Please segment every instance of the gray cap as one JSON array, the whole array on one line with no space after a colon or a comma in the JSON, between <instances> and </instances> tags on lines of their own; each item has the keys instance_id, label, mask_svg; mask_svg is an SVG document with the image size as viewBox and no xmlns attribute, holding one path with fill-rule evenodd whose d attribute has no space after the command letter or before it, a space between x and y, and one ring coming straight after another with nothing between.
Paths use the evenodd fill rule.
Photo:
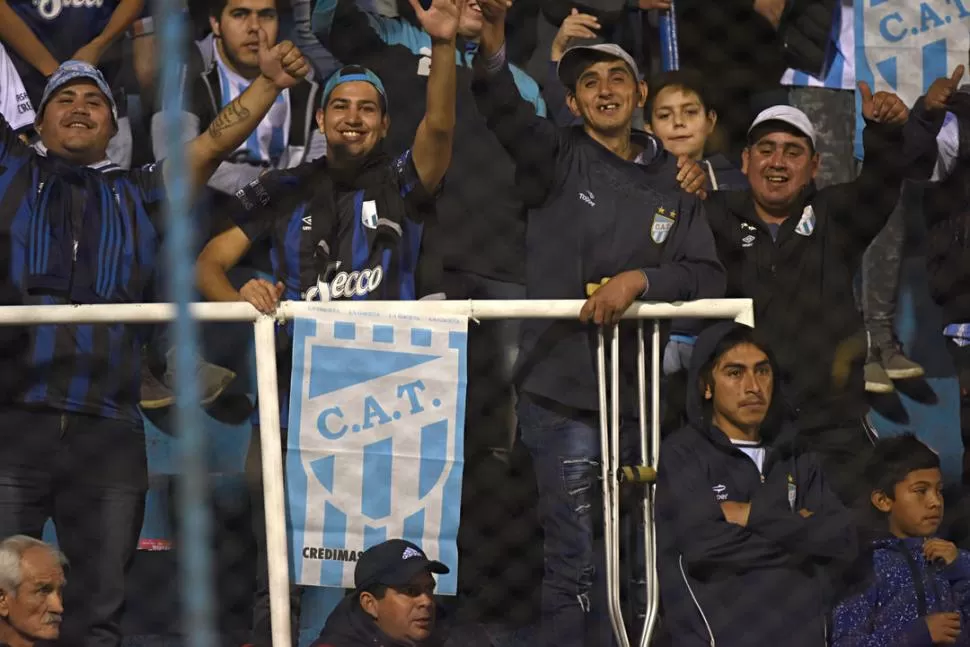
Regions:
<instances>
[{"instance_id":1,"label":"gray cap","mask_svg":"<svg viewBox=\"0 0 970 647\"><path fill-rule=\"evenodd\" d=\"M561 82L568 87L572 88L582 71L577 72L574 65L577 58L586 52L596 52L623 61L632 71L637 80L641 79L638 68L634 58L618 45L611 43L603 43L591 45L578 45L570 48L564 53L557 66L557 74Z\"/></svg>"},{"instance_id":2,"label":"gray cap","mask_svg":"<svg viewBox=\"0 0 970 647\"><path fill-rule=\"evenodd\" d=\"M87 79L94 83L104 95L110 106L113 117L116 125L118 120L117 108L111 91L101 72L94 66L86 62L77 60L69 60L61 64L50 77L43 93L42 98L37 110L37 117L41 117L48 102L55 92L68 83L80 79Z\"/></svg>"}]
</instances>

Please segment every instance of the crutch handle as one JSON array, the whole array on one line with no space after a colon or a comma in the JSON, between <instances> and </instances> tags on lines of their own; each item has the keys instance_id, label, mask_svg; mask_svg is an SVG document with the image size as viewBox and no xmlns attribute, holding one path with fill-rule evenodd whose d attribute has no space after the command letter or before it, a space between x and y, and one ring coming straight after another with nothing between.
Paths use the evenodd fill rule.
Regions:
<instances>
[{"instance_id":1,"label":"crutch handle","mask_svg":"<svg viewBox=\"0 0 970 647\"><path fill-rule=\"evenodd\" d=\"M610 281L610 276L602 279L599 283L586 283L586 296L591 297L598 289Z\"/></svg>"},{"instance_id":2,"label":"crutch handle","mask_svg":"<svg viewBox=\"0 0 970 647\"><path fill-rule=\"evenodd\" d=\"M622 483L632 483L645 484L654 483L656 479L656 469L645 465L636 465L632 466L623 466L619 473L619 478Z\"/></svg>"}]
</instances>

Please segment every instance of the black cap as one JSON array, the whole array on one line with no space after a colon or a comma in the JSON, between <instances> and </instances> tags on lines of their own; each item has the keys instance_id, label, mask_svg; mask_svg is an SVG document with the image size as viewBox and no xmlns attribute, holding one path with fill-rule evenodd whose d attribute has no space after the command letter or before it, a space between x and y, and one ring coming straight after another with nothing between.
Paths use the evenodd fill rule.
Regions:
<instances>
[{"instance_id":1,"label":"black cap","mask_svg":"<svg viewBox=\"0 0 970 647\"><path fill-rule=\"evenodd\" d=\"M450 572L449 568L439 561L429 560L424 552L414 543L401 539L392 539L371 547L359 556L355 571L355 586L360 592L375 585L394 587L405 586L417 575L423 572L446 574Z\"/></svg>"}]
</instances>

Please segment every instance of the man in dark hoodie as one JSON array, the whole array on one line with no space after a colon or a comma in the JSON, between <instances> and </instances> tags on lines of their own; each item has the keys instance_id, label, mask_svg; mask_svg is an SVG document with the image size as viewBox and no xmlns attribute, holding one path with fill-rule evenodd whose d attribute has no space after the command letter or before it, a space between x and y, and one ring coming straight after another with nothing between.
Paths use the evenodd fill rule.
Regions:
<instances>
[{"instance_id":1,"label":"man in dark hoodie","mask_svg":"<svg viewBox=\"0 0 970 647\"><path fill-rule=\"evenodd\" d=\"M432 574L446 574L450 571L443 563L429 559L417 545L402 539L392 539L372 547L361 555L355 569L355 590L345 598L330 615L320 636L310 647L438 647L444 643L435 625L436 611L434 599L435 580Z\"/></svg>"},{"instance_id":2,"label":"man in dark hoodie","mask_svg":"<svg viewBox=\"0 0 970 647\"><path fill-rule=\"evenodd\" d=\"M825 644L827 597L823 566L835 562L850 563L856 553L856 537L850 514L826 485L816 458L798 449L772 355L753 329L733 323L718 323L697 337L688 383L688 425L670 435L661 446L656 499L660 586L665 622L676 647L716 645L726 647L759 645L816 646Z\"/></svg>"},{"instance_id":3,"label":"man in dark hoodie","mask_svg":"<svg viewBox=\"0 0 970 647\"><path fill-rule=\"evenodd\" d=\"M522 323L518 368L520 377L518 412L523 441L532 455L537 476L540 518L545 534L545 566L542 597L542 645L549 647L608 646L612 639L603 584L602 547L595 539L600 524L594 511L603 508L595 475L599 461L600 438L596 359L596 328L587 324L608 325L616 323L634 300L676 301L719 297L724 287L724 277L699 200L679 189L677 162L652 136L632 131L633 112L646 102L646 90L631 56L616 45L604 44L571 48L560 61L559 74L569 90L568 105L584 125L561 129L541 118L519 96L505 54L504 0L481 0L485 21L472 89L481 113L516 163L517 184L529 209L526 239L526 292L529 299L578 299L587 295L587 285L609 279L586 302L577 321L528 320ZM624 438L636 440L636 381L633 327L621 326L623 354L620 368ZM635 455L635 444L624 448Z\"/></svg>"}]
</instances>

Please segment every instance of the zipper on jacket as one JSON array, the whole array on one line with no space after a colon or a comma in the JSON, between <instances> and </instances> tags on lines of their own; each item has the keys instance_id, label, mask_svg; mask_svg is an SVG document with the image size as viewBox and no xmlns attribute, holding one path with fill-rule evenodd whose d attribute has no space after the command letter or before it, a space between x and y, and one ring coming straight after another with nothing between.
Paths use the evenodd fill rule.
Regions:
<instances>
[{"instance_id":1,"label":"zipper on jacket","mask_svg":"<svg viewBox=\"0 0 970 647\"><path fill-rule=\"evenodd\" d=\"M716 645L715 639L710 625L697 598L692 589L688 580L683 564L683 556L682 554L678 556L678 563L682 578L693 601L695 606L703 621L708 633L710 647L715 647Z\"/></svg>"},{"instance_id":2,"label":"zipper on jacket","mask_svg":"<svg viewBox=\"0 0 970 647\"><path fill-rule=\"evenodd\" d=\"M912 576L917 600L917 612L919 617L927 616L928 610L925 589L925 585L922 574L908 548L904 543L899 550L903 555L906 561Z\"/></svg>"},{"instance_id":3,"label":"zipper on jacket","mask_svg":"<svg viewBox=\"0 0 970 647\"><path fill-rule=\"evenodd\" d=\"M68 423L68 415L65 413L60 413L60 436L62 439L65 437Z\"/></svg>"}]
</instances>

